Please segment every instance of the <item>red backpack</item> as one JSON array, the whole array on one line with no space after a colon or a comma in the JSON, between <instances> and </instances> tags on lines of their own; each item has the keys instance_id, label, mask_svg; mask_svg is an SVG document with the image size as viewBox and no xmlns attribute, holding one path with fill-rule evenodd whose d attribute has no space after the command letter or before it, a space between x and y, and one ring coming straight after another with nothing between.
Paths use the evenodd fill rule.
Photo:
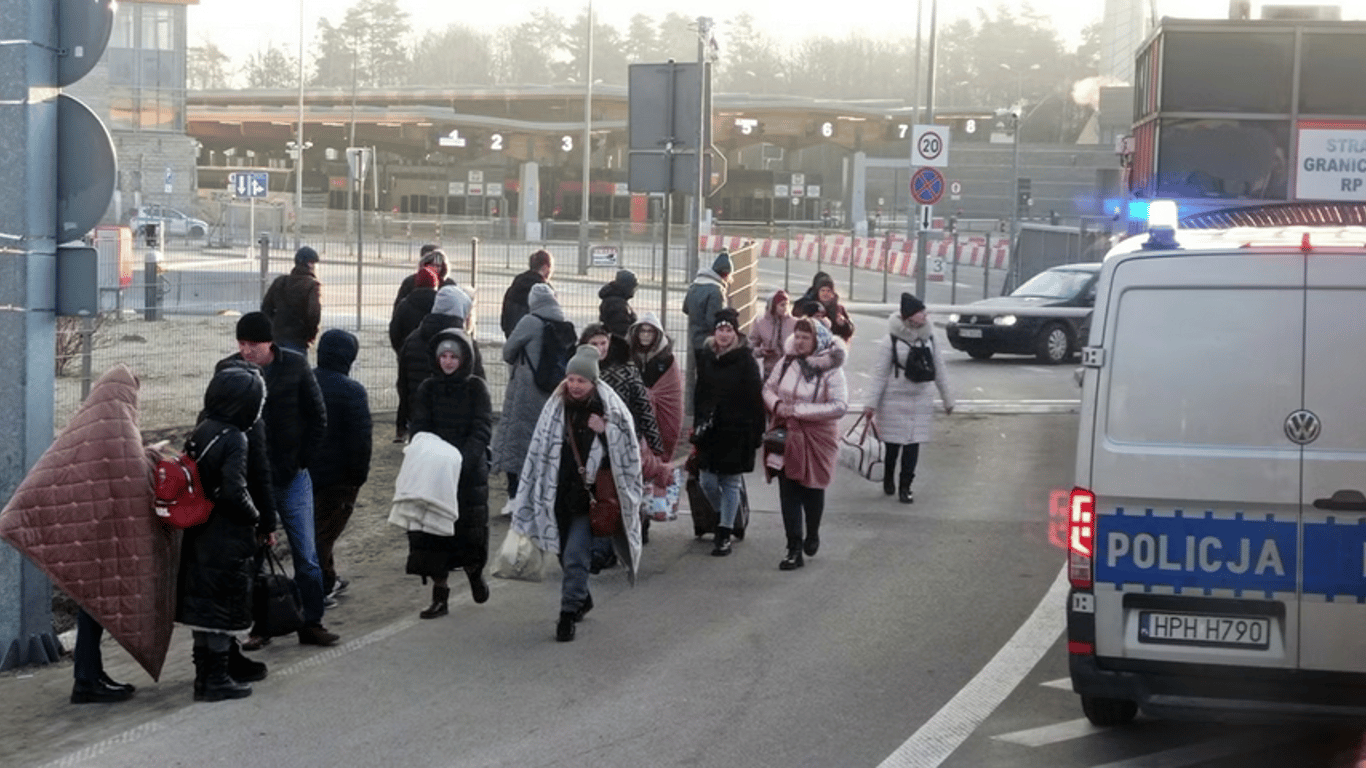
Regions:
<instances>
[{"instance_id":1,"label":"red backpack","mask_svg":"<svg viewBox=\"0 0 1366 768\"><path fill-rule=\"evenodd\" d=\"M199 525L207 521L214 504L207 496L201 482L195 458L189 454L190 445L186 445L188 451L160 459L155 466L155 511L157 516L172 527L183 529ZM226 428L211 439L207 446L197 453L203 456L220 437L228 432Z\"/></svg>"}]
</instances>

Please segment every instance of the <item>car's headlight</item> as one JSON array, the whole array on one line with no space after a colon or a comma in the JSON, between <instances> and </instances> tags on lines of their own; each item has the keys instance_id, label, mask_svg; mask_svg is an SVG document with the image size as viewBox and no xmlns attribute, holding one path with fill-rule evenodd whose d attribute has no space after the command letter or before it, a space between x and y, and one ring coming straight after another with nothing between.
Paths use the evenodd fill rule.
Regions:
<instances>
[{"instance_id":1,"label":"car's headlight","mask_svg":"<svg viewBox=\"0 0 1366 768\"><path fill-rule=\"evenodd\" d=\"M957 323L960 319L960 315L957 313L951 313L947 315L948 322L953 323Z\"/></svg>"},{"instance_id":2,"label":"car's headlight","mask_svg":"<svg viewBox=\"0 0 1366 768\"><path fill-rule=\"evenodd\" d=\"M1017 322L1017 317L1013 315L1002 315L994 317L993 324L1001 326L1014 326Z\"/></svg>"}]
</instances>

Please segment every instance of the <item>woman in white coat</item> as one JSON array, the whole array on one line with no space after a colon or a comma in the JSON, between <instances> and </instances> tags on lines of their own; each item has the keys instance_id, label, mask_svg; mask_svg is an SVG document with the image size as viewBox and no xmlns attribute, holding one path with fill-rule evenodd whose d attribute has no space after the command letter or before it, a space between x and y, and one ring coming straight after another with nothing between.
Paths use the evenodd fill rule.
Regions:
<instances>
[{"instance_id":1,"label":"woman in white coat","mask_svg":"<svg viewBox=\"0 0 1366 768\"><path fill-rule=\"evenodd\" d=\"M889 334L880 341L872 373L872 384L864 414L875 418L880 437L885 444L883 489L887 496L897 492L900 503L913 504L912 484L918 462L920 444L930 440L936 388L947 413L952 413L955 405L938 345L935 341L924 303L911 293L901 293L900 312L889 317ZM932 370L926 370L926 361L932 361ZM899 483L895 474L899 462Z\"/></svg>"}]
</instances>

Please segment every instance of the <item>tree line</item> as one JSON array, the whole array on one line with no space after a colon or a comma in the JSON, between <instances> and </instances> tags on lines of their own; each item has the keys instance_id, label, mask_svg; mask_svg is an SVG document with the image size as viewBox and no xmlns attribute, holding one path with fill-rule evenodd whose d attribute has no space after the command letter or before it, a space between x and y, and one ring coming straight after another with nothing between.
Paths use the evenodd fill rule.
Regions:
<instances>
[{"instance_id":1,"label":"tree line","mask_svg":"<svg viewBox=\"0 0 1366 768\"><path fill-rule=\"evenodd\" d=\"M535 11L523 22L486 32L459 24L415 34L407 13L393 0L357 0L339 21L320 20L304 71L308 85L341 88L537 85L582 84L587 56L585 11L569 19L546 7ZM659 18L637 13L624 30L595 21L592 28L594 81L625 86L630 62L695 61L701 45L714 59L714 91L859 100L889 99L909 103L916 94L916 44L913 33L875 38L856 32L844 37L816 36L785 44L770 37L748 13L721 20L704 40L696 19L671 12ZM1072 83L1096 75L1100 25L1088 27L1079 46L1069 50L1049 21L1027 7L1018 14L1002 6L944 26L938 32L936 104L944 107L1037 104L1056 94L1060 111L1067 112ZM191 90L240 86L255 88L292 88L298 85L298 58L289 47L273 45L258 50L237 66L210 41L189 50L188 85ZM922 45L919 79L923 84L928 51Z\"/></svg>"}]
</instances>

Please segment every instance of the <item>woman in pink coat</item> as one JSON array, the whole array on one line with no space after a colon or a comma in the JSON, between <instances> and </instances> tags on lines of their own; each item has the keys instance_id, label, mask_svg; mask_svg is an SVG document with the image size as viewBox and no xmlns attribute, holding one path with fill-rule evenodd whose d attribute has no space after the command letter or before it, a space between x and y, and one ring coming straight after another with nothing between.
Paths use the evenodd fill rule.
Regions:
<instances>
[{"instance_id":1,"label":"woman in pink coat","mask_svg":"<svg viewBox=\"0 0 1366 768\"><path fill-rule=\"evenodd\" d=\"M764 315L755 321L749 334L749 344L756 358L760 361L765 380L778 361L782 359L784 352L784 345L795 327L796 319L790 313L790 304L788 295L783 290L777 290L770 298Z\"/></svg>"},{"instance_id":2,"label":"woman in pink coat","mask_svg":"<svg viewBox=\"0 0 1366 768\"><path fill-rule=\"evenodd\" d=\"M819 547L819 528L823 512L825 489L830 484L838 455L838 421L847 411L847 383L842 369L846 356L845 344L820 322L811 318L799 318L785 348L785 354L766 381L763 396L774 426L786 426L787 434L779 479L780 502L787 542L787 554L780 564L780 570L794 570L804 565L803 554L814 557Z\"/></svg>"}]
</instances>

